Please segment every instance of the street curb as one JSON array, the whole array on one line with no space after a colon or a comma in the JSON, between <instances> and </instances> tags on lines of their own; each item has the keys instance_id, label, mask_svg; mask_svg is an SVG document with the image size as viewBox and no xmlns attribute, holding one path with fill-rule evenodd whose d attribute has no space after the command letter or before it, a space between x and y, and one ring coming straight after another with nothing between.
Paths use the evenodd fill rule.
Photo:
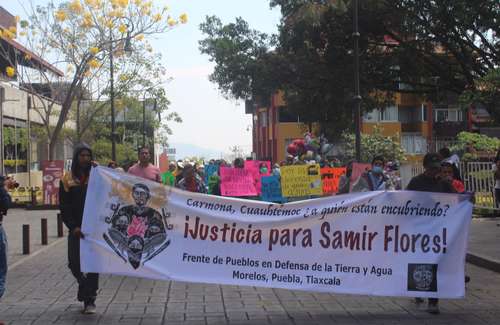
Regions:
<instances>
[{"instance_id":1,"label":"street curb","mask_svg":"<svg viewBox=\"0 0 500 325\"><path fill-rule=\"evenodd\" d=\"M476 266L484 268L494 272L500 273L500 261L492 259L493 258L486 257L476 254L471 253L467 253L466 256L466 260L467 262Z\"/></svg>"}]
</instances>

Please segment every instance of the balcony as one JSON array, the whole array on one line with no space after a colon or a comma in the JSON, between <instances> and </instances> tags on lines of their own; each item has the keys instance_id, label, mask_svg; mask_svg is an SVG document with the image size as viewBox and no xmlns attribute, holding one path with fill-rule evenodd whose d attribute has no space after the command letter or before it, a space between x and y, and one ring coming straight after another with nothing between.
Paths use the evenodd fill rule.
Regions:
<instances>
[{"instance_id":1,"label":"balcony","mask_svg":"<svg viewBox=\"0 0 500 325\"><path fill-rule=\"evenodd\" d=\"M433 127L434 135L434 136L438 137L442 137L451 138L457 136L457 134L463 131L467 130L466 126L464 122L443 121L441 122L435 122Z\"/></svg>"}]
</instances>

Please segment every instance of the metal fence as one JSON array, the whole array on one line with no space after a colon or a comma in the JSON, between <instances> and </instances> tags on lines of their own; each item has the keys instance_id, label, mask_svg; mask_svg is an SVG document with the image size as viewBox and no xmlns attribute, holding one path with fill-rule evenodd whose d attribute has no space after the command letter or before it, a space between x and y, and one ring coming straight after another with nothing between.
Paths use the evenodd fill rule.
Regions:
<instances>
[{"instance_id":1,"label":"metal fence","mask_svg":"<svg viewBox=\"0 0 500 325\"><path fill-rule=\"evenodd\" d=\"M466 191L475 193L475 206L481 208L496 209L494 192L495 182L492 162L462 162L459 167L461 176L463 180ZM401 165L401 180L403 188L406 188L411 178L423 172L423 168L421 165L407 164Z\"/></svg>"}]
</instances>

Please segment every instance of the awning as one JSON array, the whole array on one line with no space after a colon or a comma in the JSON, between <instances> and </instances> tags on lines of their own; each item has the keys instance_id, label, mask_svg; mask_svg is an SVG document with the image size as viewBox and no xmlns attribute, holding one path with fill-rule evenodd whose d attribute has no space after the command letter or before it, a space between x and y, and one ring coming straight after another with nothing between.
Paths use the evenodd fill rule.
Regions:
<instances>
[{"instance_id":1,"label":"awning","mask_svg":"<svg viewBox=\"0 0 500 325\"><path fill-rule=\"evenodd\" d=\"M29 67L45 71L49 71L60 77L64 77L64 73L60 70L46 61L42 58L31 51L16 41L2 36L1 39L2 41L7 43L15 49L20 54L18 57L18 64ZM26 59L26 56L29 56L29 60Z\"/></svg>"}]
</instances>

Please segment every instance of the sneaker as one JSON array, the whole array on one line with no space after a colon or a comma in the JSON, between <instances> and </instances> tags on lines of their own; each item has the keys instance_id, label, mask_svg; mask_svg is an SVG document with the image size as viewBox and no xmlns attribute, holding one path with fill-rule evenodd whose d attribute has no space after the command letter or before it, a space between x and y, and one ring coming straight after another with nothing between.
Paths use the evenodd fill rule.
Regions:
<instances>
[{"instance_id":1,"label":"sneaker","mask_svg":"<svg viewBox=\"0 0 500 325\"><path fill-rule=\"evenodd\" d=\"M439 305L436 303L429 303L427 308L427 312L435 315L440 314Z\"/></svg>"},{"instance_id":2,"label":"sneaker","mask_svg":"<svg viewBox=\"0 0 500 325\"><path fill-rule=\"evenodd\" d=\"M90 315L91 314L95 314L96 312L96 307L94 303L89 303L84 305L84 308L82 312L84 314Z\"/></svg>"}]
</instances>

